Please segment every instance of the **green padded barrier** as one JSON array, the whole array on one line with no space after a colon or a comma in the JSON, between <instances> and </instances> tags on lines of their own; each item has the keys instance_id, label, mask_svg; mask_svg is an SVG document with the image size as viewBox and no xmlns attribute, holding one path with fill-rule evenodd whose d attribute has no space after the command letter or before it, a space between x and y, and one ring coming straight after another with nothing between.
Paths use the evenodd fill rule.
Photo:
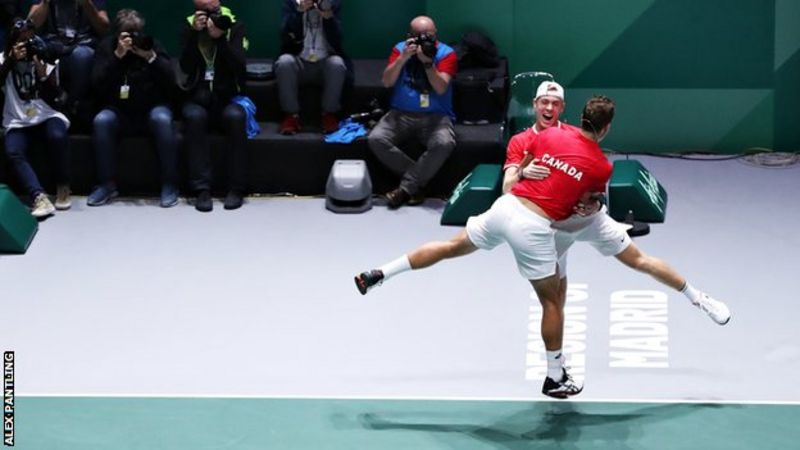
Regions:
<instances>
[{"instance_id":1,"label":"green padded barrier","mask_svg":"<svg viewBox=\"0 0 800 450\"><path fill-rule=\"evenodd\" d=\"M29 211L5 185L0 184L0 253L25 253L38 229L38 223Z\"/></svg>"},{"instance_id":2,"label":"green padded barrier","mask_svg":"<svg viewBox=\"0 0 800 450\"><path fill-rule=\"evenodd\" d=\"M609 213L615 220L624 221L628 212L632 211L634 220L638 221L660 223L664 222L667 204L667 192L653 175L639 162L635 160L620 160L613 163L613 171L609 185Z\"/></svg>"},{"instance_id":3,"label":"green padded barrier","mask_svg":"<svg viewBox=\"0 0 800 450\"><path fill-rule=\"evenodd\" d=\"M501 193L502 177L502 165L480 164L458 184L451 195L446 205L440 221L440 225L464 225L469 217L480 214L488 210Z\"/></svg>"}]
</instances>

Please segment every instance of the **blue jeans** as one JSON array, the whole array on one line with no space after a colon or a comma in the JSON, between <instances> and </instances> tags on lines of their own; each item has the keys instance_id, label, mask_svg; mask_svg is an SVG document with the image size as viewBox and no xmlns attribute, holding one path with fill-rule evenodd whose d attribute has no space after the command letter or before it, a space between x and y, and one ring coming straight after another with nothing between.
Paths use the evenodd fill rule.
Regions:
<instances>
[{"instance_id":1,"label":"blue jeans","mask_svg":"<svg viewBox=\"0 0 800 450\"><path fill-rule=\"evenodd\" d=\"M91 85L91 77L95 52L93 48L86 46L76 46L70 54L62 58L60 64L60 72L62 85L68 94L71 102L85 100L88 96Z\"/></svg>"},{"instance_id":2,"label":"blue jeans","mask_svg":"<svg viewBox=\"0 0 800 450\"><path fill-rule=\"evenodd\" d=\"M136 130L127 118L121 117L120 113L111 109L104 109L95 116L93 138L98 179L101 184L110 184L114 181L116 148L123 130L128 134ZM165 106L156 106L148 113L147 127L154 140L156 150L158 154L161 166L161 176L163 184L177 185L177 142L173 124L173 116L171 110Z\"/></svg>"},{"instance_id":3,"label":"blue jeans","mask_svg":"<svg viewBox=\"0 0 800 450\"><path fill-rule=\"evenodd\" d=\"M60 119L52 118L40 124L28 127L11 129L6 132L5 139L5 151L17 175L27 192L32 198L44 191L38 178L26 157L26 153L32 140L44 138L52 163L57 184L69 184L69 143L66 124Z\"/></svg>"}]
</instances>

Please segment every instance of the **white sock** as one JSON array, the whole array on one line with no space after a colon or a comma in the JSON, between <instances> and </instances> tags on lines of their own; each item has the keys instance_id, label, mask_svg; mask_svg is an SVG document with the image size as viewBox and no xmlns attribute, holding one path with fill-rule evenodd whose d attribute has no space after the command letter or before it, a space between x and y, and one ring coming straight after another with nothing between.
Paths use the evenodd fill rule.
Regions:
<instances>
[{"instance_id":1,"label":"white sock","mask_svg":"<svg viewBox=\"0 0 800 450\"><path fill-rule=\"evenodd\" d=\"M699 303L702 293L694 287L686 280L685 285L681 291L693 304Z\"/></svg>"},{"instance_id":2,"label":"white sock","mask_svg":"<svg viewBox=\"0 0 800 450\"><path fill-rule=\"evenodd\" d=\"M548 368L548 372L547 376L555 381L561 381L563 374L563 357L561 349L554 351L546 351L547 364Z\"/></svg>"},{"instance_id":3,"label":"white sock","mask_svg":"<svg viewBox=\"0 0 800 450\"><path fill-rule=\"evenodd\" d=\"M409 262L407 255L404 255L400 257L378 268L378 269L382 271L384 275L384 280L387 280L392 277L396 275L406 271L411 270L410 260Z\"/></svg>"}]
</instances>

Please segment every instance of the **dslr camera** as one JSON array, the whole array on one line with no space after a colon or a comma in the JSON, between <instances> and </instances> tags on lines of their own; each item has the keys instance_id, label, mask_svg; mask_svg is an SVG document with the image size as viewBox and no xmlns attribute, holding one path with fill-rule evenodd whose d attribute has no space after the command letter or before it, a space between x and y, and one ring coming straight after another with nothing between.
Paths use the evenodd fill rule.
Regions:
<instances>
[{"instance_id":1,"label":"dslr camera","mask_svg":"<svg viewBox=\"0 0 800 450\"><path fill-rule=\"evenodd\" d=\"M375 125L386 112L381 107L377 99L373 98L368 105L368 111L361 112L350 115L350 119L354 122L360 123L368 128L373 128Z\"/></svg>"},{"instance_id":2,"label":"dslr camera","mask_svg":"<svg viewBox=\"0 0 800 450\"><path fill-rule=\"evenodd\" d=\"M412 39L411 43L417 45L421 48L424 55L430 58L434 58L437 52L436 45L436 38L433 34L425 33L421 33L416 35L411 35L410 38Z\"/></svg>"},{"instance_id":3,"label":"dslr camera","mask_svg":"<svg viewBox=\"0 0 800 450\"><path fill-rule=\"evenodd\" d=\"M153 50L154 46L154 41L153 37L149 35L139 31L132 31L128 33L132 40L132 45L138 49L148 51Z\"/></svg>"},{"instance_id":4,"label":"dslr camera","mask_svg":"<svg viewBox=\"0 0 800 450\"><path fill-rule=\"evenodd\" d=\"M222 30L227 30L232 27L233 23L230 17L222 14L220 9L215 10L211 9L209 10L205 10L207 16L214 24L218 28Z\"/></svg>"},{"instance_id":5,"label":"dslr camera","mask_svg":"<svg viewBox=\"0 0 800 450\"><path fill-rule=\"evenodd\" d=\"M34 56L38 57L41 60L47 60L47 45L41 37L35 35L25 41L24 44L26 50L27 56L27 60L32 60Z\"/></svg>"}]
</instances>

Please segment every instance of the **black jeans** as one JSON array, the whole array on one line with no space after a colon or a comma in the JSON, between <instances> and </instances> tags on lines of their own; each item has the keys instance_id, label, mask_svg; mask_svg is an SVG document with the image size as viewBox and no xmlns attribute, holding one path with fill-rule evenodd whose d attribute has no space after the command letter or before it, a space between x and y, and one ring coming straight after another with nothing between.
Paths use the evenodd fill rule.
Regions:
<instances>
[{"instance_id":1,"label":"black jeans","mask_svg":"<svg viewBox=\"0 0 800 450\"><path fill-rule=\"evenodd\" d=\"M246 114L243 108L237 104L231 103L223 108L206 108L198 104L190 102L183 107L183 116L185 124L185 140L189 163L190 188L194 191L210 190L212 171L211 152L208 136L208 130L222 130L226 136L226 144L225 149L228 169L229 189L238 191L243 194L246 190L246 171L247 167L246 148L247 139L246 128Z\"/></svg>"}]
</instances>

